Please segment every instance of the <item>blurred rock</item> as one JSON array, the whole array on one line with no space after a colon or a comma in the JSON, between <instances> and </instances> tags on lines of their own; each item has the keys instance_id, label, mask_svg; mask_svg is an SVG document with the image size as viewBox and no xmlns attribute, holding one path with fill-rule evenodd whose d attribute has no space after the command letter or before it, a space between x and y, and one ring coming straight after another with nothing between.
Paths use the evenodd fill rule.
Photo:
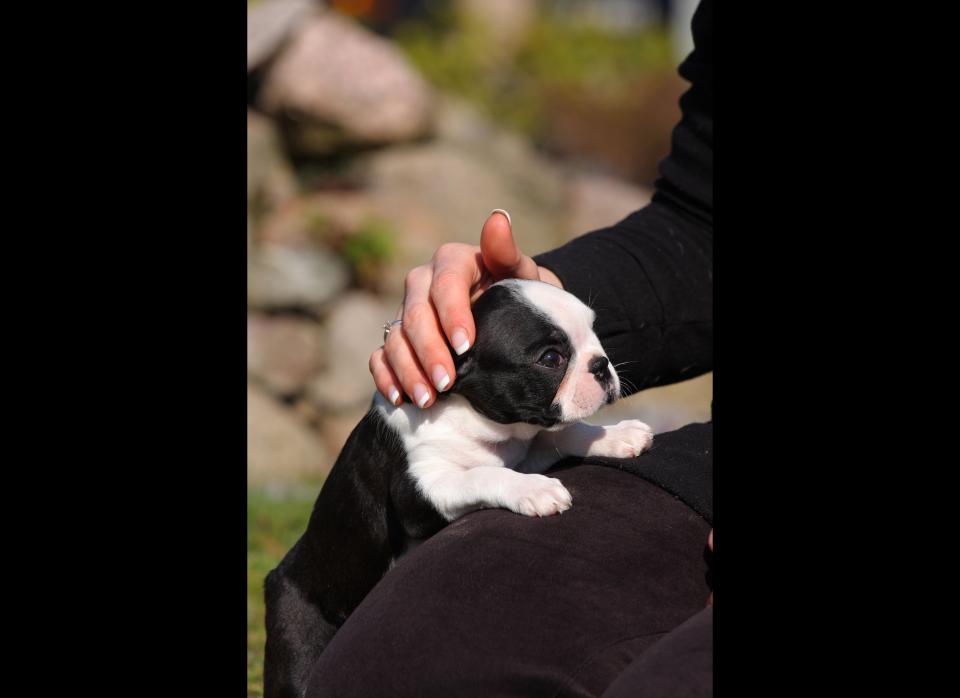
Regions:
<instances>
[{"instance_id":1,"label":"blurred rock","mask_svg":"<svg viewBox=\"0 0 960 698\"><path fill-rule=\"evenodd\" d=\"M441 243L455 241L478 244L480 229L493 208L503 208L510 212L518 245L530 255L551 248L561 241L560 230L564 213L564 183L560 174L520 151L496 157L495 151L481 154L450 143L437 142L429 144L396 147L360 158L355 165L357 173L367 185L370 198L380 207L389 211L416 208L418 212L410 211L405 215L429 219L422 228L401 228L400 237L405 246L404 253L413 256L401 262L424 263Z\"/></svg>"},{"instance_id":2,"label":"blurred rock","mask_svg":"<svg viewBox=\"0 0 960 698\"><path fill-rule=\"evenodd\" d=\"M340 413L326 415L319 425L320 433L329 452L339 454L345 444L347 439L369 409L369 401L360 406ZM372 398L372 391L370 397Z\"/></svg>"},{"instance_id":3,"label":"blurred rock","mask_svg":"<svg viewBox=\"0 0 960 698\"><path fill-rule=\"evenodd\" d=\"M264 217L259 228L259 239L265 243L294 246L309 246L316 242L311 230L313 226L313 219L318 213L317 207L312 205L312 195L304 195L288 202L285 206L272 212Z\"/></svg>"},{"instance_id":4,"label":"blurred rock","mask_svg":"<svg viewBox=\"0 0 960 698\"><path fill-rule=\"evenodd\" d=\"M248 205L256 220L270 211L281 207L297 194L298 186L292 169L285 157L278 133L271 119L248 109L247 114L247 185Z\"/></svg>"},{"instance_id":5,"label":"blurred rock","mask_svg":"<svg viewBox=\"0 0 960 698\"><path fill-rule=\"evenodd\" d=\"M306 195L265 219L262 228L262 239L268 242L283 244L301 244L323 239L330 233L335 238L339 235L356 232L372 221L383 221L393 233L395 254L383 271L379 288L385 292L398 294L402 292L404 276L409 269L429 259L438 244L446 239L444 220L421 201L419 197L410 197L385 191L355 191L318 192ZM479 225L474 234L479 235Z\"/></svg>"},{"instance_id":6,"label":"blurred rock","mask_svg":"<svg viewBox=\"0 0 960 698\"><path fill-rule=\"evenodd\" d=\"M297 25L314 10L315 4L312 0L261 0L251 6L248 2L247 19L247 72L252 71L261 66L276 53Z\"/></svg>"},{"instance_id":7,"label":"blurred rock","mask_svg":"<svg viewBox=\"0 0 960 698\"><path fill-rule=\"evenodd\" d=\"M570 211L567 228L568 236L572 238L597 229L609 226L618 222L631 213L649 204L653 192L628 182L611 176L587 173L577 173L570 178L569 189Z\"/></svg>"},{"instance_id":8,"label":"blurred rock","mask_svg":"<svg viewBox=\"0 0 960 698\"><path fill-rule=\"evenodd\" d=\"M348 285L349 272L344 262L330 251L318 246L300 246L269 244L258 245L248 259L248 303L253 309L268 310L305 310L312 313L321 313L326 304Z\"/></svg>"},{"instance_id":9,"label":"blurred rock","mask_svg":"<svg viewBox=\"0 0 960 698\"><path fill-rule=\"evenodd\" d=\"M318 324L302 318L251 314L247 318L247 359L248 373L273 393L287 397L295 395L302 391L309 379L319 371L322 365L322 333Z\"/></svg>"},{"instance_id":10,"label":"blurred rock","mask_svg":"<svg viewBox=\"0 0 960 698\"><path fill-rule=\"evenodd\" d=\"M376 388L367 368L370 354L382 344L383 322L394 319L397 306L383 301L370 293L355 291L343 295L332 310L325 324L325 345L326 367L320 375L311 382L308 388L308 396L323 412L342 412L368 406Z\"/></svg>"},{"instance_id":11,"label":"blurred rock","mask_svg":"<svg viewBox=\"0 0 960 698\"><path fill-rule=\"evenodd\" d=\"M256 483L275 481L287 481L325 475L333 464L334 457L326 450L318 437L301 423L292 411L284 407L264 392L254 386L248 385L247 464L248 481Z\"/></svg>"},{"instance_id":12,"label":"blurred rock","mask_svg":"<svg viewBox=\"0 0 960 698\"><path fill-rule=\"evenodd\" d=\"M494 123L469 104L456 98L444 97L438 103L436 122L436 143L468 152L471 158L482 162L494 170L497 176L507 180L516 187L519 195L530 198L532 204L543 206L552 210L564 206L566 194L565 184L566 168L562 163L546 157L534 148L529 140Z\"/></svg>"},{"instance_id":13,"label":"blurred rock","mask_svg":"<svg viewBox=\"0 0 960 698\"><path fill-rule=\"evenodd\" d=\"M260 105L269 113L284 117L286 125L295 131L300 127L317 132L306 139L294 137L293 141L316 155L349 143L386 143L412 139L425 133L430 128L431 96L426 83L401 52L390 43L336 12L328 11L306 21L272 65L267 68L259 99Z\"/></svg>"}]
</instances>

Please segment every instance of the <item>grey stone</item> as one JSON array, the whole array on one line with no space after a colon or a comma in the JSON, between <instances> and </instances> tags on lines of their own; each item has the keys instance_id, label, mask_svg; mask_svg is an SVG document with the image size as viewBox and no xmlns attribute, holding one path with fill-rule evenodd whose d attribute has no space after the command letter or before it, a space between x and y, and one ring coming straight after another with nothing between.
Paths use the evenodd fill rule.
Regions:
<instances>
[{"instance_id":1,"label":"grey stone","mask_svg":"<svg viewBox=\"0 0 960 698\"><path fill-rule=\"evenodd\" d=\"M369 358L372 352L382 344L382 323L393 319L398 307L367 292L353 291L342 296L331 310L325 325L325 354L327 358L326 367L308 386L308 397L324 412L338 412L351 411L369 404L376 389L368 369Z\"/></svg>"},{"instance_id":2,"label":"grey stone","mask_svg":"<svg viewBox=\"0 0 960 698\"><path fill-rule=\"evenodd\" d=\"M341 412L326 414L319 423L319 431L329 452L338 454L342 449L350 435L369 409L369 404L366 402L361 405Z\"/></svg>"},{"instance_id":3,"label":"grey stone","mask_svg":"<svg viewBox=\"0 0 960 698\"><path fill-rule=\"evenodd\" d=\"M247 362L248 374L261 385L277 395L288 397L300 393L308 382L320 369L323 363L322 331L317 323L299 317L273 316L250 314L247 320Z\"/></svg>"},{"instance_id":4,"label":"grey stone","mask_svg":"<svg viewBox=\"0 0 960 698\"><path fill-rule=\"evenodd\" d=\"M493 208L507 209L512 217L514 234L522 250L529 255L551 249L564 240L560 231L565 213L564 182L560 173L522 152L509 153L497 158L497 150L506 153L509 143L483 154L455 144L441 141L430 144L398 146L359 159L355 166L356 175L367 184L369 196L385 205L420 208L420 216L432 219L425 229L414 233L415 237L404 243L416 247L417 264L425 262L441 243L454 241L478 244L482 225Z\"/></svg>"},{"instance_id":5,"label":"grey stone","mask_svg":"<svg viewBox=\"0 0 960 698\"><path fill-rule=\"evenodd\" d=\"M297 26L314 11L315 3L311 0L261 0L252 5L248 3L247 18L247 72L252 71L261 66L277 52Z\"/></svg>"},{"instance_id":6,"label":"grey stone","mask_svg":"<svg viewBox=\"0 0 960 698\"><path fill-rule=\"evenodd\" d=\"M265 111L302 122L305 129L313 128L311 148L319 152L334 149L343 143L386 143L411 139L423 134L429 129L431 112L431 93L426 83L400 51L390 43L336 12L328 11L307 20L274 62L267 69L258 102Z\"/></svg>"},{"instance_id":7,"label":"grey stone","mask_svg":"<svg viewBox=\"0 0 960 698\"><path fill-rule=\"evenodd\" d=\"M332 466L335 458L324 446L318 436L301 423L295 414L255 386L248 385L247 398L247 480L252 483L281 482L324 476Z\"/></svg>"},{"instance_id":8,"label":"grey stone","mask_svg":"<svg viewBox=\"0 0 960 698\"><path fill-rule=\"evenodd\" d=\"M266 310L290 310L299 309L317 313L322 312L326 304L345 288L349 281L349 272L344 262L329 250L316 246L299 246L272 244L260 244L248 258L248 303L251 308Z\"/></svg>"},{"instance_id":9,"label":"grey stone","mask_svg":"<svg viewBox=\"0 0 960 698\"><path fill-rule=\"evenodd\" d=\"M652 192L621 179L605 175L586 173L578 173L572 177L569 183L569 202L570 208L567 229L568 237L573 238L590 231L609 226L618 222L631 213L650 203Z\"/></svg>"},{"instance_id":10,"label":"grey stone","mask_svg":"<svg viewBox=\"0 0 960 698\"><path fill-rule=\"evenodd\" d=\"M277 130L270 119L249 109L247 115L247 183L248 205L256 227L256 221L264 215L283 206L296 196L298 187L293 170L286 158Z\"/></svg>"}]
</instances>

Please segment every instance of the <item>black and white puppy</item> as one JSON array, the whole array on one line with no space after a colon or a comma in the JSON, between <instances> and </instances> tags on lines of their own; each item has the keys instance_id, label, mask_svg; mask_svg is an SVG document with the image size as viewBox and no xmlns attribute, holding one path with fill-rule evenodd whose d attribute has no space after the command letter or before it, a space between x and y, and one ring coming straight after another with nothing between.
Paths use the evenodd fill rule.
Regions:
<instances>
[{"instance_id":1,"label":"black and white puppy","mask_svg":"<svg viewBox=\"0 0 960 698\"><path fill-rule=\"evenodd\" d=\"M370 410L350 436L321 491L304 534L265 581L267 642L263 684L266 698L302 696L311 667L340 626L400 556L456 518L479 508L504 508L525 516L545 516L561 513L572 506L571 496L560 480L539 474L564 456L634 457L652 444L651 428L636 419L601 428L580 422L620 395L620 381L592 328L595 313L574 296L551 285L534 281L506 280L491 286L472 306L478 334L472 349L456 359L457 383L426 411L405 403L397 408L377 394Z\"/></svg>"}]
</instances>

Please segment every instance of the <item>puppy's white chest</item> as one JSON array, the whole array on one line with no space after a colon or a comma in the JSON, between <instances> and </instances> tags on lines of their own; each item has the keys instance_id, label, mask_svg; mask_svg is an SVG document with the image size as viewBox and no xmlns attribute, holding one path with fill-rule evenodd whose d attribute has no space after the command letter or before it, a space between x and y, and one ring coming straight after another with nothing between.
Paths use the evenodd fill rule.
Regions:
<instances>
[{"instance_id":1,"label":"puppy's white chest","mask_svg":"<svg viewBox=\"0 0 960 698\"><path fill-rule=\"evenodd\" d=\"M505 441L496 443L486 444L497 460L501 462L505 467L512 468L521 462L526 456L529 450L530 445L530 441L512 438Z\"/></svg>"}]
</instances>

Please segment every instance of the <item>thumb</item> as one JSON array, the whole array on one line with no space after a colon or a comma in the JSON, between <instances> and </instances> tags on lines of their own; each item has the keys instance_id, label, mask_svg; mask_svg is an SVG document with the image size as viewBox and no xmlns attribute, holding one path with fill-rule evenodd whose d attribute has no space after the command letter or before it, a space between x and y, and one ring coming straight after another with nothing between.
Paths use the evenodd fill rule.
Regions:
<instances>
[{"instance_id":1,"label":"thumb","mask_svg":"<svg viewBox=\"0 0 960 698\"><path fill-rule=\"evenodd\" d=\"M511 221L508 213L501 209L495 209L483 225L480 244L483 261L485 266L495 280L507 278L539 279L535 262L528 256L522 255L513 237Z\"/></svg>"}]
</instances>

